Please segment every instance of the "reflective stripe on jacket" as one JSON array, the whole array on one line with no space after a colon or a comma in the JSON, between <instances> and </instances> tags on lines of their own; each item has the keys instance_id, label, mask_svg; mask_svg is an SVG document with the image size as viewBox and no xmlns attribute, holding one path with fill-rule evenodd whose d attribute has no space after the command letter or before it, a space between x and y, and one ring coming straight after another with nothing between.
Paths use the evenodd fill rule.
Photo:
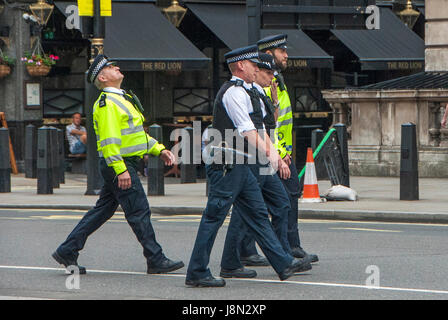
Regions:
<instances>
[{"instance_id":1,"label":"reflective stripe on jacket","mask_svg":"<svg viewBox=\"0 0 448 320\"><path fill-rule=\"evenodd\" d=\"M292 144L293 116L291 104L288 92L285 85L285 90L281 91L280 88L277 88L277 92L279 103L278 113L278 117L276 125L276 135L277 139L275 145L279 153L282 158L287 154L292 155ZM272 98L270 86L266 88L264 88L267 95Z\"/></svg>"},{"instance_id":2,"label":"reflective stripe on jacket","mask_svg":"<svg viewBox=\"0 0 448 320\"><path fill-rule=\"evenodd\" d=\"M93 118L94 126L97 142L97 149L100 156L104 158L108 166L112 167L117 175L127 170L123 157L142 156L147 153L158 156L165 147L147 134L144 130L143 125L144 117L134 106L131 102L127 101L122 95L116 93L102 92L100 96L95 103L93 109ZM100 104L102 95L106 96L105 101Z\"/></svg>"}]
</instances>

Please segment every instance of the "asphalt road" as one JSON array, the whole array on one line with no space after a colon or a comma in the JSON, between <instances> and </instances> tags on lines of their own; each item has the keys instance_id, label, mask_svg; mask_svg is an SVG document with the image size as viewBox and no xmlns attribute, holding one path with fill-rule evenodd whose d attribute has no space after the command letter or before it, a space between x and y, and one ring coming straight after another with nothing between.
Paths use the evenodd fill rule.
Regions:
<instances>
[{"instance_id":1,"label":"asphalt road","mask_svg":"<svg viewBox=\"0 0 448 320\"><path fill-rule=\"evenodd\" d=\"M447 233L448 225L435 225L309 220L302 220L300 224L303 247L308 251L319 255L320 262L314 265L311 271L291 278L281 283L271 267L257 267L258 278L252 279L229 279L225 288L189 288L184 285L186 267L175 273L163 275L147 275L145 262L140 246L122 214L117 214L89 238L77 262L87 267L88 274L80 276L78 289L75 281L51 258L51 254L75 226L84 212L49 210L0 210L0 299L119 299L204 300L289 300L314 299L318 300L417 299L448 299L448 280L446 276L448 261ZM200 216L164 216L154 215L152 219L158 240L162 245L167 256L188 263ZM219 275L219 265L227 221L219 232L212 254L210 267L214 275Z\"/></svg>"}]
</instances>

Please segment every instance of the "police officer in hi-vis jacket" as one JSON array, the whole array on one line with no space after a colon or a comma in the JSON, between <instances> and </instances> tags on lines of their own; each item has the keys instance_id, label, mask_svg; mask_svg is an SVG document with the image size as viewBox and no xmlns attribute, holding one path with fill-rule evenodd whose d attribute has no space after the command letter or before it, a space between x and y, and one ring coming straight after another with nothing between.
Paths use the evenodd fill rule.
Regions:
<instances>
[{"instance_id":1,"label":"police officer in hi-vis jacket","mask_svg":"<svg viewBox=\"0 0 448 320\"><path fill-rule=\"evenodd\" d=\"M57 262L67 267L73 265L78 266L80 274L86 273L86 268L78 265L77 260L79 253L83 248L88 237L115 214L118 204L122 207L125 217L143 248L143 252L147 265L147 273L164 273L174 271L184 266L183 261L172 261L165 256L160 245L156 240L150 217L151 213L147 197L137 174L140 159L147 153L160 157L167 165L172 165L174 161L174 155L157 141L146 133L143 127L144 118L142 113L143 109L137 97L126 93L121 87L124 75L120 72L120 68L103 55L98 55L90 67L87 74L88 81L102 91L93 106L93 120L97 143L97 148L100 158L99 164L104 183L101 189L100 196L93 208L87 212L67 238L52 255Z\"/></svg>"}]
</instances>

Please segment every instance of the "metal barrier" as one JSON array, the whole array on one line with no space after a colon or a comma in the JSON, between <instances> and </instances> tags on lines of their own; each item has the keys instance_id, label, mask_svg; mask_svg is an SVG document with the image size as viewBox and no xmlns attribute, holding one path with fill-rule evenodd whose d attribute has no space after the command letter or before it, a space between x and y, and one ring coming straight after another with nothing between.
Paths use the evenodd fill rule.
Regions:
<instances>
[{"instance_id":1,"label":"metal barrier","mask_svg":"<svg viewBox=\"0 0 448 320\"><path fill-rule=\"evenodd\" d=\"M343 185L349 187L349 175L348 152L347 148L344 149L340 146L347 146L347 141L343 141L347 138L345 125L339 125L339 127L335 126L327 132L313 152L314 163L317 171L319 167L319 173L316 174L323 179L328 178L332 185ZM301 194L303 187L303 180L302 178L305 173L305 165L299 174L300 189L299 191ZM315 140L315 144L317 144L317 140ZM344 155L346 153L346 158Z\"/></svg>"}]
</instances>

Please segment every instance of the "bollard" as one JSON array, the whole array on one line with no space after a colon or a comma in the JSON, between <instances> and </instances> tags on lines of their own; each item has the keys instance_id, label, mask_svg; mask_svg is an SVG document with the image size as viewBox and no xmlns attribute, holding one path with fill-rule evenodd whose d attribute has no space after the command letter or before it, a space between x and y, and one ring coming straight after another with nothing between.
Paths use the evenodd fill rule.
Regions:
<instances>
[{"instance_id":1,"label":"bollard","mask_svg":"<svg viewBox=\"0 0 448 320\"><path fill-rule=\"evenodd\" d=\"M349 174L349 168L348 145L348 139L346 125L341 123L337 123L333 127L336 131L336 133L338 140L343 161L343 168L344 172L342 175L341 181L341 185L348 187L350 187Z\"/></svg>"},{"instance_id":2,"label":"bollard","mask_svg":"<svg viewBox=\"0 0 448 320\"><path fill-rule=\"evenodd\" d=\"M0 128L0 186L0 192L11 192L11 167L10 163L9 140L9 130L6 128Z\"/></svg>"},{"instance_id":3,"label":"bollard","mask_svg":"<svg viewBox=\"0 0 448 320\"><path fill-rule=\"evenodd\" d=\"M64 184L65 184L65 163L64 144L64 139L65 139L64 135L64 131L61 129L57 129L58 139L59 160L59 183Z\"/></svg>"},{"instance_id":4,"label":"bollard","mask_svg":"<svg viewBox=\"0 0 448 320\"><path fill-rule=\"evenodd\" d=\"M419 200L418 171L418 154L416 136L416 126L412 123L402 124L401 137L401 146L400 169L400 200Z\"/></svg>"},{"instance_id":5,"label":"bollard","mask_svg":"<svg viewBox=\"0 0 448 320\"><path fill-rule=\"evenodd\" d=\"M317 147L323 139L324 135L323 131L320 129L316 129L312 131L311 140L311 147L313 151L315 151Z\"/></svg>"},{"instance_id":6,"label":"bollard","mask_svg":"<svg viewBox=\"0 0 448 320\"><path fill-rule=\"evenodd\" d=\"M313 151L314 152L324 137L324 131L320 129L316 129L312 131L311 138L311 147ZM320 180L328 179L327 169L326 168L324 163L320 161L316 161L315 163L315 167L317 176L317 179Z\"/></svg>"},{"instance_id":7,"label":"bollard","mask_svg":"<svg viewBox=\"0 0 448 320\"><path fill-rule=\"evenodd\" d=\"M187 127L183 129L182 136L181 146L182 154L182 160L180 172L181 178L181 183L196 183L196 166L193 162L193 151L194 145L193 128Z\"/></svg>"},{"instance_id":8,"label":"bollard","mask_svg":"<svg viewBox=\"0 0 448 320\"><path fill-rule=\"evenodd\" d=\"M165 195L164 182L164 163L160 158L149 155L147 169L148 184L147 195ZM149 135L155 139L160 142L162 141L162 127L156 124L149 126Z\"/></svg>"},{"instance_id":9,"label":"bollard","mask_svg":"<svg viewBox=\"0 0 448 320\"><path fill-rule=\"evenodd\" d=\"M59 148L57 128L53 127L49 127L50 131L50 145L49 149L51 161L51 167L53 171L52 178L53 184L53 188L59 188L60 184L59 183L59 169L60 165L59 160Z\"/></svg>"},{"instance_id":10,"label":"bollard","mask_svg":"<svg viewBox=\"0 0 448 320\"><path fill-rule=\"evenodd\" d=\"M34 125L30 124L26 126L25 133L25 178L36 178L37 174L37 135L37 129Z\"/></svg>"},{"instance_id":11,"label":"bollard","mask_svg":"<svg viewBox=\"0 0 448 320\"><path fill-rule=\"evenodd\" d=\"M50 132L51 131L48 127L44 126L37 130L37 142L38 140L37 148L37 194L53 194L53 181L51 163L51 156L49 152L50 145L51 141Z\"/></svg>"}]
</instances>

